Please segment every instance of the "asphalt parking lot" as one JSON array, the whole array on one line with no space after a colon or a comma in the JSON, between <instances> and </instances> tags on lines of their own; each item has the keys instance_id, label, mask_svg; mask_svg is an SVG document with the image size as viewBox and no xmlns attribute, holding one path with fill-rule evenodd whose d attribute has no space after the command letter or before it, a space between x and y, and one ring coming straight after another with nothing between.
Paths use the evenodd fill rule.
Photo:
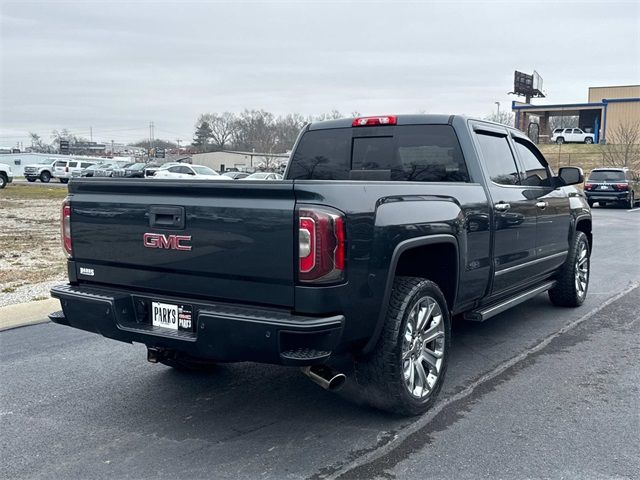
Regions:
<instances>
[{"instance_id":1,"label":"asphalt parking lot","mask_svg":"<svg viewBox=\"0 0 640 480\"><path fill-rule=\"evenodd\" d=\"M147 364L144 346L123 344L51 323L0 332L0 366L2 373L0 405L0 478L263 478L267 479L302 478L640 478L640 314L640 259L640 210L594 209L594 248L589 298L580 309L553 308L545 294L481 324L456 324L451 362L443 391L434 409L421 418L397 418L357 404L357 393L351 383L339 394L326 393L294 369L254 364L221 365L210 373L179 373L161 365Z\"/></svg>"}]
</instances>

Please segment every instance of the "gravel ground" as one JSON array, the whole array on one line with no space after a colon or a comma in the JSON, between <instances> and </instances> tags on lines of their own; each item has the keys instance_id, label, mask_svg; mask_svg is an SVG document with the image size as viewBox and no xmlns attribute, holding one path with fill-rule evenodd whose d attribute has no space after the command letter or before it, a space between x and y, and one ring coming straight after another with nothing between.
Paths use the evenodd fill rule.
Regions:
<instances>
[{"instance_id":1,"label":"gravel ground","mask_svg":"<svg viewBox=\"0 0 640 480\"><path fill-rule=\"evenodd\" d=\"M59 225L60 198L21 198L13 195L8 187L0 199L0 209L2 213L0 220L0 306L29 301L49 297L48 289L51 284L64 281L66 271L65 258L60 242Z\"/></svg>"}]
</instances>

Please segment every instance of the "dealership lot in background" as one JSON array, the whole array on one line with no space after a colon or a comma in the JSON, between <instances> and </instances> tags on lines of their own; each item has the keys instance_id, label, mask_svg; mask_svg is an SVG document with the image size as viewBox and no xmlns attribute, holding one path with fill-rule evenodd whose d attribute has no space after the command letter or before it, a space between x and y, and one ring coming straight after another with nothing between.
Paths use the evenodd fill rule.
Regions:
<instances>
[{"instance_id":1,"label":"dealership lot in background","mask_svg":"<svg viewBox=\"0 0 640 480\"><path fill-rule=\"evenodd\" d=\"M569 472L577 478L639 477L640 463L634 451L640 441L639 409L640 351L628 339L638 337L638 289L629 290L640 278L640 266L630 260L637 257L640 209L595 209L594 214L594 250L589 297L582 308L562 310L552 307L544 294L482 324L458 324L454 330L454 349L444 391L434 411L417 420L395 418L344 399L354 394L349 385L340 397L319 389L295 369L246 363L219 366L209 374L180 374L163 366L144 363L145 346L123 344L49 323L0 333L0 367L6 374L1 391L0 444L5 457L0 470L1 477L80 477L90 467L93 478L203 478L334 478L382 478L390 472L405 477L441 474L444 478L515 477L559 477ZM535 351L530 350L577 321L582 322ZM498 374L496 368L514 358L519 358L512 368Z\"/></svg>"}]
</instances>

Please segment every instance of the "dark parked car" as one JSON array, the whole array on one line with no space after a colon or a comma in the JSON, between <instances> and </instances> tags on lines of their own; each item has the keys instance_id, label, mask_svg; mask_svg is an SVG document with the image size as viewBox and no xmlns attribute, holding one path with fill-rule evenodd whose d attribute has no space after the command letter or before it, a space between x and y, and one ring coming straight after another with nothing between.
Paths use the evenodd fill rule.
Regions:
<instances>
[{"instance_id":1,"label":"dark parked car","mask_svg":"<svg viewBox=\"0 0 640 480\"><path fill-rule=\"evenodd\" d=\"M99 179L72 181L62 212L63 245L68 257L69 284L53 287L52 295L61 300L62 310L49 315L54 322L100 334L119 341L145 343L148 360L180 369L199 368L213 362L255 361L300 367L316 383L333 390L345 380L336 358L354 362L354 380L374 406L413 416L432 406L443 382L451 350L451 316L460 315L471 321L482 321L547 291L553 305L578 308L587 296L592 241L590 209L583 194L572 185L585 181L579 167L563 167L556 176L536 146L521 132L503 125L451 115L404 115L335 120L310 124L300 133L283 181L209 182L185 179L105 181Z\"/></svg>"},{"instance_id":2,"label":"dark parked car","mask_svg":"<svg viewBox=\"0 0 640 480\"><path fill-rule=\"evenodd\" d=\"M234 171L225 171L222 175L226 176L235 180L242 179L248 177L250 174L246 172Z\"/></svg>"},{"instance_id":3,"label":"dark parked car","mask_svg":"<svg viewBox=\"0 0 640 480\"><path fill-rule=\"evenodd\" d=\"M640 199L640 178L638 174L627 168L619 168L605 167L592 170L584 186L584 191L590 206L597 202L601 206L603 207L610 203L618 204L627 207L631 210Z\"/></svg>"},{"instance_id":4,"label":"dark parked car","mask_svg":"<svg viewBox=\"0 0 640 480\"><path fill-rule=\"evenodd\" d=\"M145 174L145 169L148 165L145 163L134 163L124 169L124 177L131 178L144 178Z\"/></svg>"},{"instance_id":5,"label":"dark parked car","mask_svg":"<svg viewBox=\"0 0 640 480\"><path fill-rule=\"evenodd\" d=\"M79 171L72 171L72 178L83 177L93 177L96 171L100 169L104 169L108 168L112 164L107 162L102 162L104 163L100 163L92 165Z\"/></svg>"}]
</instances>

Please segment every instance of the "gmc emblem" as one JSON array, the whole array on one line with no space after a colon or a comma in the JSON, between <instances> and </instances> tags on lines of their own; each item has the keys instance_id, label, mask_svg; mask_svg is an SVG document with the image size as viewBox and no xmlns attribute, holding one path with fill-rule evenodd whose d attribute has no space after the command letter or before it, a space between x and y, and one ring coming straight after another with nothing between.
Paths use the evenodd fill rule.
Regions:
<instances>
[{"instance_id":1,"label":"gmc emblem","mask_svg":"<svg viewBox=\"0 0 640 480\"><path fill-rule=\"evenodd\" d=\"M191 251L192 246L182 244L185 242L191 241L192 236L178 235L168 235L153 233L145 233L143 236L143 247L150 248L170 249L184 251Z\"/></svg>"}]
</instances>

